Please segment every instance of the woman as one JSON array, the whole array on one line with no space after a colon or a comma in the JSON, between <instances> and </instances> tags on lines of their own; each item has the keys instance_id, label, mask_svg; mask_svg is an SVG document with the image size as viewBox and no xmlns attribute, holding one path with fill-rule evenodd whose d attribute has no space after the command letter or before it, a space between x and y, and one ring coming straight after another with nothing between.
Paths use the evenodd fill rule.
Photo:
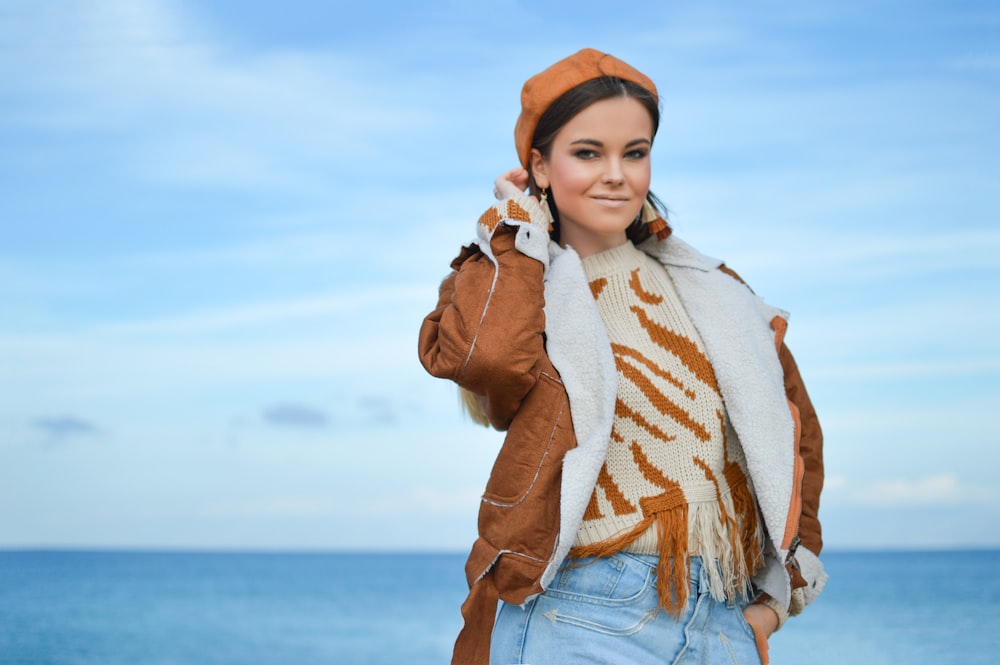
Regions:
<instances>
[{"instance_id":1,"label":"woman","mask_svg":"<svg viewBox=\"0 0 1000 665\"><path fill-rule=\"evenodd\" d=\"M521 165L496 179L494 194L500 200L478 219L478 242L463 249L441 287L438 305L420 328L420 358L430 374L457 382L472 417L507 433L482 499L478 538L465 565L471 591L463 607L465 625L455 645L454 663L767 663L767 637L818 595L827 579L818 557L823 542L817 514L822 480L822 434L791 354L783 344L786 314L763 303L727 268L673 237L650 191L650 150L659 123L658 92L649 78L615 57L586 48L526 81L514 137Z\"/></svg>"}]
</instances>

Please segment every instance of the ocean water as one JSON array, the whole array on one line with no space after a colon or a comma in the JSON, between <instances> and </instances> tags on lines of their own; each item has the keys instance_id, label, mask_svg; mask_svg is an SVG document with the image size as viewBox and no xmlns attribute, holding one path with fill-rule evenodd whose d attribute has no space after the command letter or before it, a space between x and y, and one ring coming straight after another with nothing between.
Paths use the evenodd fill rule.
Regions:
<instances>
[{"instance_id":1,"label":"ocean water","mask_svg":"<svg viewBox=\"0 0 1000 665\"><path fill-rule=\"evenodd\" d=\"M241 664L434 665L448 662L453 639L460 625L459 607L465 595L462 554L301 554L0 551L0 663L31 665ZM1000 662L1000 551L879 553L828 552L823 556L832 580L819 600L771 639L772 664L991 664Z\"/></svg>"}]
</instances>

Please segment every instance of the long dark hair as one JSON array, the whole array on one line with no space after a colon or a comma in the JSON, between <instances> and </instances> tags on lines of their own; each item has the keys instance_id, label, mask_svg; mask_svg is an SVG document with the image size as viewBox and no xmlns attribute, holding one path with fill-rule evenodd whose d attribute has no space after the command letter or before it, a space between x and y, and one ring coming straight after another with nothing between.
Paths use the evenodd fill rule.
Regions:
<instances>
[{"instance_id":1,"label":"long dark hair","mask_svg":"<svg viewBox=\"0 0 1000 665\"><path fill-rule=\"evenodd\" d=\"M658 129L660 118L660 111L656 97L648 90L637 84L617 77L599 77L583 83L571 89L556 99L541 116L532 139L531 147L538 150L544 159L549 159L553 142L557 133L574 117L589 106L599 101L617 97L630 97L640 102L650 115L654 138ZM645 224L637 221L626 230L627 237L636 244L648 238L650 234ZM552 239L558 243L560 230L557 202L549 193L548 203L553 219ZM667 219L667 207L651 192L647 192L647 199L658 211L663 219ZM529 168L529 183L530 193L538 197L541 193Z\"/></svg>"}]
</instances>

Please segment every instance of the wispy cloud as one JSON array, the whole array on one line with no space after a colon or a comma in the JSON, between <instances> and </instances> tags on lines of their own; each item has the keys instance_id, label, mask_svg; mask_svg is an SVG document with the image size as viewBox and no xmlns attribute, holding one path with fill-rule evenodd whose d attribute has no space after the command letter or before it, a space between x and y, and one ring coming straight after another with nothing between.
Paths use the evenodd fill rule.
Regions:
<instances>
[{"instance_id":1,"label":"wispy cloud","mask_svg":"<svg viewBox=\"0 0 1000 665\"><path fill-rule=\"evenodd\" d=\"M37 418L32 423L34 428L41 431L53 440L63 441L84 436L94 436L101 433L101 428L91 421L73 415L59 415Z\"/></svg>"},{"instance_id":2,"label":"wispy cloud","mask_svg":"<svg viewBox=\"0 0 1000 665\"><path fill-rule=\"evenodd\" d=\"M660 84L665 112L654 158L654 188L675 210L679 237L731 263L767 301L792 310L791 340L829 439L830 503L864 515L877 503L917 517L939 504L979 522L997 502L975 464L995 457L995 442L970 414L990 413L996 400L998 310L991 306L1000 252L996 207L995 48L961 39L984 21L955 22L963 8L811 2L748 8L745 3L639 3L646 25L616 14L599 25L578 11L543 44L515 26L545 24L545 10L521 2L499 17L486 6L441 1L383 22L372 5L343 11L342 29L274 37L266 19L278 10L260 3L193 3L186 0L77 0L61 3L7 0L0 12L0 125L3 246L0 255L0 418L18 440L83 441L114 435L120 446L65 446L60 452L80 463L54 469L38 446L3 446L25 469L6 496L22 505L52 501L48 486L91 503L89 523L76 510L52 516L51 532L93 543L104 523L135 540L138 526L152 542L208 537L245 518L247 543L297 539L258 525L301 521L304 535L337 517L336 542L414 542L408 528L440 547L442 523L473 524L481 477L486 478L501 435L462 422L453 385L427 377L416 360L416 333L459 246L469 240L494 176L512 161L511 131L523 78L588 40L640 65ZM20 528L2 534L12 544L33 541L38 513L25 511ZM850 476L860 458L899 477ZM201 509L210 515L201 536L180 536ZM334 12L296 4L294 24ZM359 496L366 513L353 536L339 529L358 517ZM508 49L482 49L488 38L503 32ZM158 505L172 526L149 521Z\"/></svg>"},{"instance_id":3,"label":"wispy cloud","mask_svg":"<svg viewBox=\"0 0 1000 665\"><path fill-rule=\"evenodd\" d=\"M858 380L871 379L886 380L897 379L961 377L982 376L1000 376L1000 356L983 354L965 358L951 358L931 360L918 360L899 362L859 362L841 363L815 368L811 373L812 380L827 379L854 379Z\"/></svg>"},{"instance_id":4,"label":"wispy cloud","mask_svg":"<svg viewBox=\"0 0 1000 665\"><path fill-rule=\"evenodd\" d=\"M361 398L358 403L364 419L371 424L380 425L392 425L397 423L400 417L391 399L385 396L367 396Z\"/></svg>"},{"instance_id":5,"label":"wispy cloud","mask_svg":"<svg viewBox=\"0 0 1000 665\"><path fill-rule=\"evenodd\" d=\"M385 494L374 500L367 509L374 515L387 514L416 515L426 513L433 514L472 515L481 498L481 488L469 486L447 488L423 485L409 487L404 492Z\"/></svg>"},{"instance_id":6,"label":"wispy cloud","mask_svg":"<svg viewBox=\"0 0 1000 665\"><path fill-rule=\"evenodd\" d=\"M813 384L823 386L821 421L831 436L827 455L832 458L843 455L847 449L853 454L865 454L874 443L891 458L909 454L916 442L921 442L923 454L916 459L934 468L938 461L931 453L945 449L945 441L962 441L970 461L994 446L996 438L992 431L981 427L971 414L990 413L997 405L997 394L979 387L963 392L961 383L947 384L931 381L914 382L904 378L880 383L865 384L859 381L856 385L819 380ZM886 399L881 393L898 390L897 399ZM978 453L971 453L978 444L986 446ZM921 396L923 392L930 393L931 399Z\"/></svg>"},{"instance_id":7,"label":"wispy cloud","mask_svg":"<svg viewBox=\"0 0 1000 665\"><path fill-rule=\"evenodd\" d=\"M982 52L958 57L953 59L948 62L949 66L959 70L979 70L993 72L1000 71L1000 53L992 52Z\"/></svg>"},{"instance_id":8,"label":"wispy cloud","mask_svg":"<svg viewBox=\"0 0 1000 665\"><path fill-rule=\"evenodd\" d=\"M384 78L387 73L367 70L372 64L355 61L349 54L242 51L187 13L179 3L155 0L141 3L84 1L68 4L55 13L28 1L0 18L7 54L0 65L0 79L20 90L19 103L0 112L7 122L54 132L101 132L111 144L119 141L129 170L155 181L173 184L324 192L328 185L320 174L347 158L374 157L385 134L431 122L415 105L392 103L400 97L388 87L369 83Z\"/></svg>"},{"instance_id":9,"label":"wispy cloud","mask_svg":"<svg viewBox=\"0 0 1000 665\"><path fill-rule=\"evenodd\" d=\"M892 365L925 371L936 368L952 374L963 366L979 374L994 368L1000 353L1000 340L995 333L1000 327L1000 309L983 305L989 301L989 294L976 292L974 284L960 293L934 288L917 290L907 285L902 290L884 288L876 293L859 293L855 300L838 303L818 302L808 303L813 309L803 318L793 318L795 335L811 347L822 349L827 361L852 366L862 365L884 369ZM838 294L834 292L827 297L832 300Z\"/></svg>"},{"instance_id":10,"label":"wispy cloud","mask_svg":"<svg viewBox=\"0 0 1000 665\"><path fill-rule=\"evenodd\" d=\"M0 354L9 382L3 392L8 392L13 382L21 386L16 399L26 399L36 387L52 396L114 394L122 397L197 381L218 385L249 380L284 377L337 377L380 371L416 371L415 337L421 320L436 300L436 285L432 282L423 285L361 286L322 295L241 304L228 307L182 312L166 317L102 323L61 332L0 333ZM372 418L391 419L391 410L372 402L363 407ZM56 384L41 389L47 381Z\"/></svg>"},{"instance_id":11,"label":"wispy cloud","mask_svg":"<svg viewBox=\"0 0 1000 665\"><path fill-rule=\"evenodd\" d=\"M325 429L329 427L344 427L352 429L391 426L398 424L402 417L394 402L394 397L386 395L371 395L362 397L351 403L325 409L301 403L287 402L272 405L263 410L261 414L263 420L270 425L308 429Z\"/></svg>"},{"instance_id":12,"label":"wispy cloud","mask_svg":"<svg viewBox=\"0 0 1000 665\"><path fill-rule=\"evenodd\" d=\"M830 492L832 501L843 499L852 504L876 507L913 507L937 505L984 504L1000 506L1000 487L977 485L963 482L956 473L946 472L914 478L889 478L861 484L848 482L843 476L831 477L826 486Z\"/></svg>"},{"instance_id":13,"label":"wispy cloud","mask_svg":"<svg viewBox=\"0 0 1000 665\"><path fill-rule=\"evenodd\" d=\"M846 284L863 282L872 283L874 279L939 275L947 271L999 270L1000 266L996 258L1000 250L1000 232L992 229L958 229L905 235L896 230L889 232L884 228L843 233L792 225L785 228L773 227L782 233L780 246L770 246L749 242L753 229L727 230L728 242L741 244L740 265L755 272L774 271L786 274L790 271L807 270L812 282Z\"/></svg>"},{"instance_id":14,"label":"wispy cloud","mask_svg":"<svg viewBox=\"0 0 1000 665\"><path fill-rule=\"evenodd\" d=\"M287 519L314 518L329 518L336 515L340 511L329 497L294 496L281 496L270 498L255 498L242 497L236 500L230 499L214 499L197 506L193 512L201 517L230 519L234 518L243 519L249 518L254 519L282 518Z\"/></svg>"},{"instance_id":15,"label":"wispy cloud","mask_svg":"<svg viewBox=\"0 0 1000 665\"><path fill-rule=\"evenodd\" d=\"M101 324L88 332L98 337L173 335L183 333L206 333L223 330L246 329L264 325L293 322L311 318L334 317L351 313L371 313L416 300L426 302L434 293L429 287L397 284L390 286L359 286L329 294L239 305L179 314L162 318Z\"/></svg>"},{"instance_id":16,"label":"wispy cloud","mask_svg":"<svg viewBox=\"0 0 1000 665\"><path fill-rule=\"evenodd\" d=\"M266 408L262 413L263 419L270 424L280 426L298 427L310 429L318 429L325 428L329 422L329 418L326 412L320 409L306 405L293 403L283 403Z\"/></svg>"}]
</instances>

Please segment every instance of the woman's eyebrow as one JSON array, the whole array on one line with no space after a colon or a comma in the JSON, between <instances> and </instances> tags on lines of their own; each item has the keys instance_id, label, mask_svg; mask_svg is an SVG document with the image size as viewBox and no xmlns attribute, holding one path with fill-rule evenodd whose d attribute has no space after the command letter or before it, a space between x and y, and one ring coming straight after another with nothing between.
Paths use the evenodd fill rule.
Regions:
<instances>
[{"instance_id":1,"label":"woman's eyebrow","mask_svg":"<svg viewBox=\"0 0 1000 665\"><path fill-rule=\"evenodd\" d=\"M604 143L595 139L582 138L572 141L570 145L591 145L595 147L604 147ZM651 145L651 140L646 138L636 138L626 144L626 147L630 147L641 144Z\"/></svg>"}]
</instances>

